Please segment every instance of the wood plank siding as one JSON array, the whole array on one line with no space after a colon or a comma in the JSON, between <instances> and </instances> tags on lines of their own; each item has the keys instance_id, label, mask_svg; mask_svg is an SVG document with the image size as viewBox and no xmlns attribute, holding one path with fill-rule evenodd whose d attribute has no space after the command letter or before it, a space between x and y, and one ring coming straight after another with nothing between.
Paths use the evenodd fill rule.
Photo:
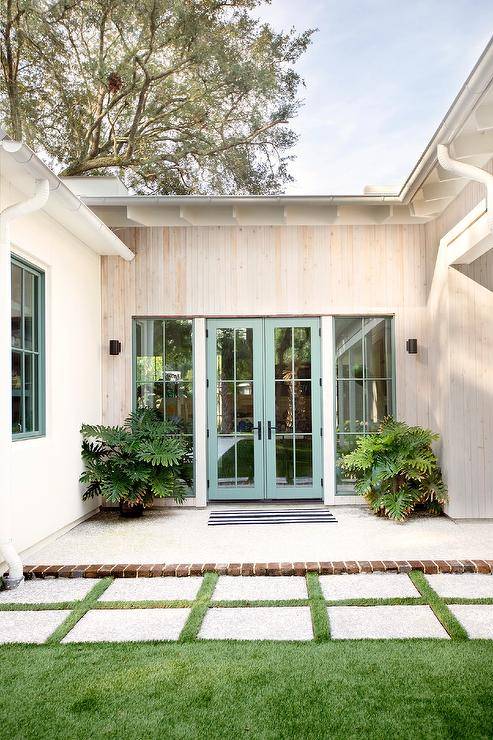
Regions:
<instances>
[{"instance_id":1,"label":"wood plank siding","mask_svg":"<svg viewBox=\"0 0 493 740\"><path fill-rule=\"evenodd\" d=\"M473 281L462 270L446 266L439 252L440 238L484 196L481 187L471 183L437 220L425 225L337 226L222 226L117 228L116 233L137 255L131 264L116 257L102 257L103 347L113 338L122 340L123 352L116 358L103 351L103 410L105 423L119 423L131 407L131 316L244 316L366 314L393 314L395 318L397 416L409 422L431 427L444 435L439 449L451 493L451 513L456 516L493 516L492 476L493 418L491 382L486 370L491 357L493 304L490 291ZM406 354L405 339L418 338L418 355Z\"/></svg>"}]
</instances>

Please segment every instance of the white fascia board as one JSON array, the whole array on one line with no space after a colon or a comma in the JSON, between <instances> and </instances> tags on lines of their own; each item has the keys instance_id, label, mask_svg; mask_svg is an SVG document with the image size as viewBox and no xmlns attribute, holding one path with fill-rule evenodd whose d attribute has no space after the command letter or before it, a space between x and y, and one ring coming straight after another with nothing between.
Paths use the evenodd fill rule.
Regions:
<instances>
[{"instance_id":1,"label":"white fascia board","mask_svg":"<svg viewBox=\"0 0 493 740\"><path fill-rule=\"evenodd\" d=\"M9 152L0 146L0 165L3 172L22 193L29 195L32 190L32 180L45 179L49 181L50 195L43 211L60 224L93 251L102 255L117 255L130 262L134 257L133 252L76 196L69 189L26 145L10 142ZM8 138L4 131L0 128L0 141Z\"/></svg>"}]
</instances>

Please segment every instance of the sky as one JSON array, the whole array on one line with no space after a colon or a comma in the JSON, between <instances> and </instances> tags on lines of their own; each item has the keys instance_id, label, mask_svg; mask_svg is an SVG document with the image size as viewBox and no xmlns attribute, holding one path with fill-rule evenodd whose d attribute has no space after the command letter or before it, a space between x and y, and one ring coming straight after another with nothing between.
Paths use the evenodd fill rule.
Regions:
<instances>
[{"instance_id":1,"label":"sky","mask_svg":"<svg viewBox=\"0 0 493 740\"><path fill-rule=\"evenodd\" d=\"M311 45L296 66L307 87L300 89L304 104L293 125L300 139L293 151L296 157L290 169L295 181L286 187L286 192L293 194L358 194L368 184L400 186L414 166L493 33L493 0L272 0L271 4L257 9L256 14L279 30L318 28Z\"/></svg>"}]
</instances>

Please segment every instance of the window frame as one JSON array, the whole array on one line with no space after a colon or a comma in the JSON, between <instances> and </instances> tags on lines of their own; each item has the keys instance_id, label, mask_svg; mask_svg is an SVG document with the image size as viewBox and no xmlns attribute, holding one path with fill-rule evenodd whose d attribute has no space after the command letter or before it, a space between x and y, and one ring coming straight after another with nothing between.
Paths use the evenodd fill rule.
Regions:
<instances>
[{"instance_id":1,"label":"window frame","mask_svg":"<svg viewBox=\"0 0 493 740\"><path fill-rule=\"evenodd\" d=\"M360 497L356 492L351 493L347 492L338 492L337 487L337 445L339 436L351 436L358 437L376 433L376 431L367 431L365 427L361 432L345 433L337 433L337 402L338 384L339 380L337 372L335 331L337 319L386 319L390 320L391 357L390 355L391 387L392 391L390 396L391 402L391 414L395 419L396 407L396 400L397 396L396 391L397 380L396 373L396 348L395 325L395 314L380 313L376 314L338 314L332 316L332 328L334 338L332 366L333 388L333 407L334 411L333 420L334 447L333 449L334 471L334 493L335 497ZM363 402L366 407L366 399L365 382L369 379L365 377L363 388ZM365 365L363 357L363 367Z\"/></svg>"},{"instance_id":2,"label":"window frame","mask_svg":"<svg viewBox=\"0 0 493 740\"><path fill-rule=\"evenodd\" d=\"M137 356L136 352L137 344L137 321L189 321L191 324L192 360L192 402L193 410L192 431L184 434L192 439L193 448L195 451L196 437L196 416L195 409L196 397L195 393L196 389L195 380L195 319L189 316L173 316L151 315L136 315L132 317L132 409L134 412L137 408ZM193 458L193 483L191 488L186 493L187 498L194 498L196 495L196 485L197 475L195 453L194 451Z\"/></svg>"},{"instance_id":3,"label":"window frame","mask_svg":"<svg viewBox=\"0 0 493 740\"><path fill-rule=\"evenodd\" d=\"M46 340L45 271L11 252L11 267L16 266L22 270L22 281L24 285L24 273L27 272L33 275L38 281L37 312L37 326L33 327L36 331L38 352L27 350L23 347L13 347L11 331L11 358L14 351L19 352L23 359L27 355L38 355L37 381L38 393L35 400L38 418L38 429L32 431L12 432L12 441L18 441L46 437ZM25 387L21 387L21 397L25 398ZM21 306L21 316L24 317L24 307ZM11 389L11 404L12 402L12 387ZM25 418L22 423L25 425Z\"/></svg>"}]
</instances>

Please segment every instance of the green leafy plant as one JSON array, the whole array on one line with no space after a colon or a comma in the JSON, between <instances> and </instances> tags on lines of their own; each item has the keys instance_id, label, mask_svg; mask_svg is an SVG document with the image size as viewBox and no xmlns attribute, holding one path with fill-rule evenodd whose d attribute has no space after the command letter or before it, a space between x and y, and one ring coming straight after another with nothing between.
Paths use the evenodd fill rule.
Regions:
<instances>
[{"instance_id":1,"label":"green leafy plant","mask_svg":"<svg viewBox=\"0 0 493 740\"><path fill-rule=\"evenodd\" d=\"M101 495L109 502L133 506L150 504L154 497L161 498L169 497L180 503L185 499L186 487L192 483L189 473L191 462L190 441L180 433L178 423L163 419L154 409L144 408L130 414L122 426L83 425L80 432L83 436L82 453L85 469L79 481L87 486L83 495L84 500Z\"/></svg>"},{"instance_id":2,"label":"green leafy plant","mask_svg":"<svg viewBox=\"0 0 493 740\"><path fill-rule=\"evenodd\" d=\"M372 510L378 515L385 516L396 521L403 521L413 512L419 510L432 513L440 513L443 506L448 500L446 487L442 479L441 471L431 445L433 441L440 437L429 430L418 427L411 427L403 422L399 422L389 417L384 420L380 426L378 433L360 437L354 450L344 455L340 463L342 468L355 479L355 488L358 493L364 496Z\"/></svg>"}]
</instances>

